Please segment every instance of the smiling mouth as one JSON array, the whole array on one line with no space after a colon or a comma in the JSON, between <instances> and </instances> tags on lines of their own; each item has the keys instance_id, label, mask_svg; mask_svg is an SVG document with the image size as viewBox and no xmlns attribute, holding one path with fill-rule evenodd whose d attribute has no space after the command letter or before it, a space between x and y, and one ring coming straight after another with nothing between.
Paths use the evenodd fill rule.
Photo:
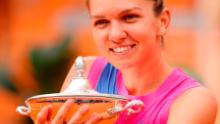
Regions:
<instances>
[{"instance_id":1,"label":"smiling mouth","mask_svg":"<svg viewBox=\"0 0 220 124\"><path fill-rule=\"evenodd\" d=\"M126 53L132 49L132 48L136 46L136 44L131 44L133 45L120 46L108 49L112 52L118 54Z\"/></svg>"}]
</instances>

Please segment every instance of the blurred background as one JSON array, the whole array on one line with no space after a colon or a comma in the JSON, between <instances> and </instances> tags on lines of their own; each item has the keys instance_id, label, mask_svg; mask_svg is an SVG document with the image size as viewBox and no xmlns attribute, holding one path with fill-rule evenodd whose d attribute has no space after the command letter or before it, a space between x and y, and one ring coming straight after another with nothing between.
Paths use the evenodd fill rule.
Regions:
<instances>
[{"instance_id":1,"label":"blurred background","mask_svg":"<svg viewBox=\"0 0 220 124\"><path fill-rule=\"evenodd\" d=\"M93 43L89 26L90 24L88 15L83 0L0 0L0 124L30 124L34 123L28 118L20 115L14 111L18 105L24 105L25 98L38 94L58 92L66 75L76 56L80 55L84 56L99 55ZM184 68L188 73L208 87L209 87L219 101L220 101L220 0L165 0L166 5L172 10L172 23L169 31L165 39L165 54L170 64ZM220 124L220 116L219 114L215 124Z\"/></svg>"}]
</instances>

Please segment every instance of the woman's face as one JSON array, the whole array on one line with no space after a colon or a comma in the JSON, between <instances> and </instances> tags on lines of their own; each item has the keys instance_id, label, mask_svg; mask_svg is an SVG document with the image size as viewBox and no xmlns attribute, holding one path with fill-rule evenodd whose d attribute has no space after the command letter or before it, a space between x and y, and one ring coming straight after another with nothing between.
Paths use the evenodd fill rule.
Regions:
<instances>
[{"instance_id":1,"label":"woman's face","mask_svg":"<svg viewBox=\"0 0 220 124\"><path fill-rule=\"evenodd\" d=\"M92 22L92 30L94 39L98 48L103 55L115 66L121 69L130 67L136 65L143 64L145 63L159 53L161 48L160 40L161 36L161 20L160 16L156 17L153 11L153 1L149 0L90 0L89 10Z\"/></svg>"}]
</instances>

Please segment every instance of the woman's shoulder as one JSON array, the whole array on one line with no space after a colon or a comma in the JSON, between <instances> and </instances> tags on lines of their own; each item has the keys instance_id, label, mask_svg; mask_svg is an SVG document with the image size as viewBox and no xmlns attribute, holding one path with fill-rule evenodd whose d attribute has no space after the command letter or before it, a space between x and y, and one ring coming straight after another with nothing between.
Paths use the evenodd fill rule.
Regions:
<instances>
[{"instance_id":1,"label":"woman's shoulder","mask_svg":"<svg viewBox=\"0 0 220 124\"><path fill-rule=\"evenodd\" d=\"M93 63L96 59L100 58L101 57L93 56L85 56L87 57L83 57L83 59L85 63L84 76L88 76L89 71ZM72 78L75 74L75 68L74 63L73 63L65 79L61 89L61 93L64 89L66 89L69 84L70 83Z\"/></svg>"},{"instance_id":2,"label":"woman's shoulder","mask_svg":"<svg viewBox=\"0 0 220 124\"><path fill-rule=\"evenodd\" d=\"M197 87L186 91L180 96L177 99L172 105L169 113L168 124L177 124L175 123L182 124L214 124L217 112L217 103L216 99L211 91L204 87Z\"/></svg>"},{"instance_id":3,"label":"woman's shoulder","mask_svg":"<svg viewBox=\"0 0 220 124\"><path fill-rule=\"evenodd\" d=\"M88 70L90 70L90 68L95 60L100 57L94 56L87 56L82 58L84 58L85 65L86 65L85 69L85 73L86 77L88 74Z\"/></svg>"}]
</instances>

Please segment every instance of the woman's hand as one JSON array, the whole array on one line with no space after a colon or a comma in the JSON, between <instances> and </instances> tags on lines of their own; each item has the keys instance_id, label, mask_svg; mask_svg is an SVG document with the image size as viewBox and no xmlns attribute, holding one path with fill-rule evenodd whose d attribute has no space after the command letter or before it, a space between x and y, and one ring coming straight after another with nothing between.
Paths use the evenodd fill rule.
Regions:
<instances>
[{"instance_id":1,"label":"woman's hand","mask_svg":"<svg viewBox=\"0 0 220 124\"><path fill-rule=\"evenodd\" d=\"M51 106L45 106L39 113L36 119L35 124L78 124L78 122L81 118L82 117L89 111L89 107L86 105L81 106L77 112L75 113L74 114L68 122L66 122L65 118L71 105L73 102L73 100L69 99L64 104L59 110L56 115L53 119L54 120L51 120L51 116L52 110ZM100 114L94 113L84 122L81 123L86 124L93 124L98 122L102 120L103 118L103 114Z\"/></svg>"}]
</instances>

